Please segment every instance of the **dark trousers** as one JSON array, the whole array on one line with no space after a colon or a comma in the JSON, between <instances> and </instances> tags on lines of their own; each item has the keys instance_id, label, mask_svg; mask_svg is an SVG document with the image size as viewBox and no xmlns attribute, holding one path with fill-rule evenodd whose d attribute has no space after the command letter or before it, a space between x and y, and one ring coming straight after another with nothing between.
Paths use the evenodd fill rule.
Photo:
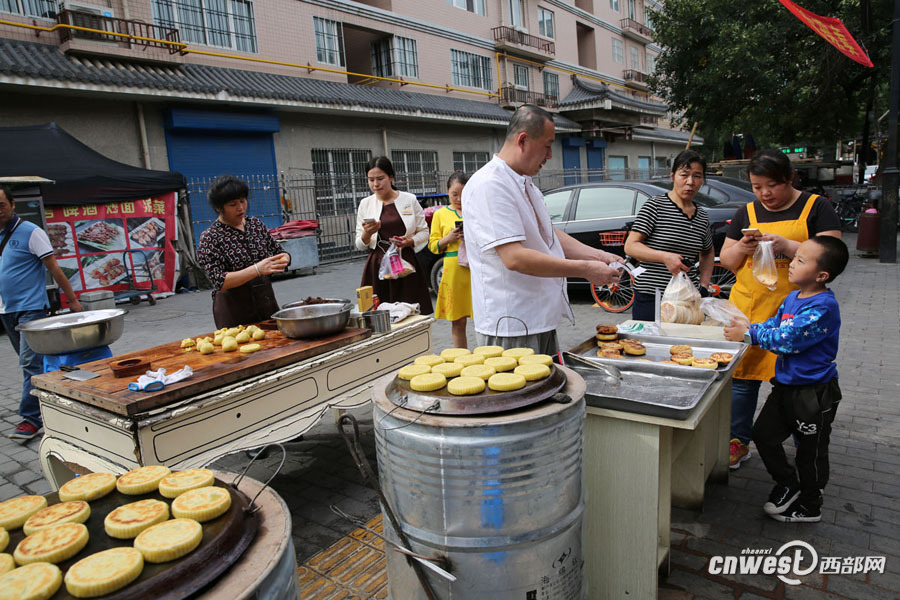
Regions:
<instances>
[{"instance_id":1,"label":"dark trousers","mask_svg":"<svg viewBox=\"0 0 900 600\"><path fill-rule=\"evenodd\" d=\"M655 321L655 294L648 294L635 291L635 298L632 307L632 320L648 321L652 322Z\"/></svg>"},{"instance_id":2,"label":"dark trousers","mask_svg":"<svg viewBox=\"0 0 900 600\"><path fill-rule=\"evenodd\" d=\"M753 427L753 440L768 472L777 484L799 488L801 493L800 499L806 506L821 506L821 491L826 486L829 475L828 448L832 424L841 396L838 379L834 378L827 383L801 386L792 386L775 383ZM789 464L782 443L794 433L799 437L795 460L796 468Z\"/></svg>"}]
</instances>

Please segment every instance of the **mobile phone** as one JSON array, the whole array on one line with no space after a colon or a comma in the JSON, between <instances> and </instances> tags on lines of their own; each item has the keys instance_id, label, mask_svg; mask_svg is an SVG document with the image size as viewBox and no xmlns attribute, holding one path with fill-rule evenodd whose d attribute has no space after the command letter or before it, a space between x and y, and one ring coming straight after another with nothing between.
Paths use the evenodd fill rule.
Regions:
<instances>
[{"instance_id":1,"label":"mobile phone","mask_svg":"<svg viewBox=\"0 0 900 600\"><path fill-rule=\"evenodd\" d=\"M455 223L455 227L458 229L462 230L463 228L463 221L461 220L456 220Z\"/></svg>"},{"instance_id":2,"label":"mobile phone","mask_svg":"<svg viewBox=\"0 0 900 600\"><path fill-rule=\"evenodd\" d=\"M743 228L745 229L741 229L742 234L747 235L756 236L760 236L761 234L760 230L756 228Z\"/></svg>"},{"instance_id":3,"label":"mobile phone","mask_svg":"<svg viewBox=\"0 0 900 600\"><path fill-rule=\"evenodd\" d=\"M363 221L363 223L371 223L375 222L375 219L373 218L364 218Z\"/></svg>"}]
</instances>

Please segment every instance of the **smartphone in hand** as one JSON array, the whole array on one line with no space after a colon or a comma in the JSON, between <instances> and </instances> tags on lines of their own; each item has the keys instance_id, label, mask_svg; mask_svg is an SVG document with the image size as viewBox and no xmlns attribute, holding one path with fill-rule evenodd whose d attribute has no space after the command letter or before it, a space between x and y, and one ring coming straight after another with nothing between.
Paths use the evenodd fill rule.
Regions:
<instances>
[{"instance_id":1,"label":"smartphone in hand","mask_svg":"<svg viewBox=\"0 0 900 600\"><path fill-rule=\"evenodd\" d=\"M747 236L760 237L762 234L758 228L745 228L741 230L742 234Z\"/></svg>"},{"instance_id":2,"label":"smartphone in hand","mask_svg":"<svg viewBox=\"0 0 900 600\"><path fill-rule=\"evenodd\" d=\"M375 219L370 217L371 218L365 218L363 219L363 223L366 224L375 222Z\"/></svg>"},{"instance_id":3,"label":"smartphone in hand","mask_svg":"<svg viewBox=\"0 0 900 600\"><path fill-rule=\"evenodd\" d=\"M461 220L456 220L455 223L455 227L461 231L463 230L463 221Z\"/></svg>"}]
</instances>

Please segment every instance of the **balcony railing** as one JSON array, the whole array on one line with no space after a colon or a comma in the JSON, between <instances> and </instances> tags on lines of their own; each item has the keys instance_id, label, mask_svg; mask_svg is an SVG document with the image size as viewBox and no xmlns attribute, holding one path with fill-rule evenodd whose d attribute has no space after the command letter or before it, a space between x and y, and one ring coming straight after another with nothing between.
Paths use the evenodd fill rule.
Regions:
<instances>
[{"instance_id":1,"label":"balcony railing","mask_svg":"<svg viewBox=\"0 0 900 600\"><path fill-rule=\"evenodd\" d=\"M508 42L534 49L546 54L555 55L555 43L545 39L520 31L508 26L500 26L492 28L493 36L495 42Z\"/></svg>"},{"instance_id":2,"label":"balcony railing","mask_svg":"<svg viewBox=\"0 0 900 600\"><path fill-rule=\"evenodd\" d=\"M645 85L649 85L648 75L642 72L632 69L623 71L623 77L626 82L631 82Z\"/></svg>"},{"instance_id":3,"label":"balcony railing","mask_svg":"<svg viewBox=\"0 0 900 600\"><path fill-rule=\"evenodd\" d=\"M558 97L556 96L520 89L512 85L508 85L501 88L501 103L506 104L532 104L547 108L558 108Z\"/></svg>"},{"instance_id":4,"label":"balcony railing","mask_svg":"<svg viewBox=\"0 0 900 600\"><path fill-rule=\"evenodd\" d=\"M625 18L620 21L620 26L624 33L628 33L631 32L649 40L653 40L653 31L647 26L631 18Z\"/></svg>"},{"instance_id":5,"label":"balcony railing","mask_svg":"<svg viewBox=\"0 0 900 600\"><path fill-rule=\"evenodd\" d=\"M60 29L60 41L65 42L75 39L80 39L110 42L117 42L133 46L165 49L174 54L180 51L180 46L150 40L162 40L176 43L180 43L180 35L178 29L160 26L132 20L128 20L72 10L62 10L57 15L58 23L94 30L117 33L122 35L113 35L77 29Z\"/></svg>"}]
</instances>

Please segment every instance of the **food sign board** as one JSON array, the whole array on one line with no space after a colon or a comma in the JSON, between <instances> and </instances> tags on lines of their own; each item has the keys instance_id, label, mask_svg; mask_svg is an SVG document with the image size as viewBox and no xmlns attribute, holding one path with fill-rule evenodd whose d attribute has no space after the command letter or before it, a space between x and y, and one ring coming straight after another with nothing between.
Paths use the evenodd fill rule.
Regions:
<instances>
[{"instance_id":1,"label":"food sign board","mask_svg":"<svg viewBox=\"0 0 900 600\"><path fill-rule=\"evenodd\" d=\"M48 234L61 270L69 279L76 294L86 291L105 289L116 291L131 290L130 281L134 277L134 288L150 290L152 278L158 292L173 292L175 273L175 192L133 201L45 207Z\"/></svg>"}]
</instances>

